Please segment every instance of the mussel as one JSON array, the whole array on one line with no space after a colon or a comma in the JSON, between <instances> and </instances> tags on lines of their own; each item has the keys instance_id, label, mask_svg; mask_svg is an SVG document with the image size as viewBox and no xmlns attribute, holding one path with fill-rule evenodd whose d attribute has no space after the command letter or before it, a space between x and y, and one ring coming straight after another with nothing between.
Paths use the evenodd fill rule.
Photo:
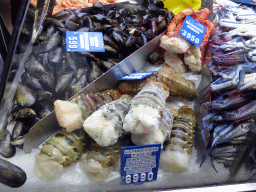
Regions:
<instances>
[{"instance_id":1,"label":"mussel","mask_svg":"<svg viewBox=\"0 0 256 192\"><path fill-rule=\"evenodd\" d=\"M0 181L1 183L10 187L15 188L22 186L26 181L27 180L27 176L23 169L5 160L1 159L0 160Z\"/></svg>"}]
</instances>

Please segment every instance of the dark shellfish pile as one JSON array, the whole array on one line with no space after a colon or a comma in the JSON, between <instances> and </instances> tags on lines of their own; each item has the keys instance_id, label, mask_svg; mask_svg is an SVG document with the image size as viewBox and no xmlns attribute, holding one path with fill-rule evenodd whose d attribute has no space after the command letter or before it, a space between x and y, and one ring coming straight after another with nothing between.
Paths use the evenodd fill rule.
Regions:
<instances>
[{"instance_id":1,"label":"dark shellfish pile","mask_svg":"<svg viewBox=\"0 0 256 192\"><path fill-rule=\"evenodd\" d=\"M84 8L73 10L64 10L50 17L46 17L42 31L33 46L32 52L25 63L24 71L21 77L21 82L18 87L16 93L12 111L8 119L7 125L12 127L13 133L6 134L11 142L9 147L22 146L25 135L34 124L49 114L53 109L53 103L56 99L67 100L72 96L132 53L163 32L166 28L172 16L171 12L166 9L151 5L147 7L140 5L136 5L122 8L118 8L114 5L108 9L98 2L95 2L93 6L89 10ZM65 41L66 31L95 32L102 32L104 41L105 52L89 53L91 52L66 52L66 46ZM14 76L25 49L27 42L31 38L34 14L34 10L29 8L16 52L12 61L11 69L8 78L8 82L12 82ZM15 154L15 150L8 150L11 152L3 155L6 157L11 157Z\"/></svg>"}]
</instances>

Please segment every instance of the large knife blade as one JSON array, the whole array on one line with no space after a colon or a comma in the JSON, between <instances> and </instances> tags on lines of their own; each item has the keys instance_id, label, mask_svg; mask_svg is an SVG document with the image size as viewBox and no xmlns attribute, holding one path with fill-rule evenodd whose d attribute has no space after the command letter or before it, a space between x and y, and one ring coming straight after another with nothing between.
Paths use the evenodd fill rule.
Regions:
<instances>
[{"instance_id":1,"label":"large knife blade","mask_svg":"<svg viewBox=\"0 0 256 192\"><path fill-rule=\"evenodd\" d=\"M136 71L137 72L143 70L147 64L147 60L148 54L155 50L159 45L161 36L165 33L164 32L158 36L142 47L122 61L117 65L87 86L74 96L71 99L77 95L82 94L93 92L103 91L103 90L116 88L118 81L116 77L122 75L127 75ZM32 149L35 149L58 130L61 128L59 125L55 115L54 111L37 123L30 129L29 133L26 134L23 149L25 153L31 153Z\"/></svg>"}]
</instances>

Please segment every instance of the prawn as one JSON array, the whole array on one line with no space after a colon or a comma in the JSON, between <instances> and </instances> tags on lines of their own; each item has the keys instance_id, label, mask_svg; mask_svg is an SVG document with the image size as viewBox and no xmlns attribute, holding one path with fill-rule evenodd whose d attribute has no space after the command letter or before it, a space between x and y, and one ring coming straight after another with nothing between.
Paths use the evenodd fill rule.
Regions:
<instances>
[{"instance_id":1,"label":"prawn","mask_svg":"<svg viewBox=\"0 0 256 192\"><path fill-rule=\"evenodd\" d=\"M55 3L53 11L53 15L65 9L76 9L84 7L89 7L93 6L93 3L97 1L104 5L107 4L114 3L117 1L115 0L87 0L85 1L81 0L56 0ZM37 5L37 1L35 0L31 0L31 2L32 6L36 7Z\"/></svg>"}]
</instances>

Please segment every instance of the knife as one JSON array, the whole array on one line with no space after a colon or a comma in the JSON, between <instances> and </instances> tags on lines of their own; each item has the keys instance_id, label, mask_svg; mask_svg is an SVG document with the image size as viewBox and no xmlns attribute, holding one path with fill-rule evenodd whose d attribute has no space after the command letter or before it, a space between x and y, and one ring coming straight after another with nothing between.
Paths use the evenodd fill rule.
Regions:
<instances>
[{"instance_id":1,"label":"knife","mask_svg":"<svg viewBox=\"0 0 256 192\"><path fill-rule=\"evenodd\" d=\"M83 89L71 98L69 100L80 94L84 94L92 92L104 91L104 90L116 88L118 84L117 77L128 75L134 72L138 72L143 70L148 63L147 60L148 54L154 51L159 45L161 36L166 32L159 35L142 47L129 56L114 67L105 73ZM32 152L32 149L36 148L61 128L59 125L54 111L34 125L30 130L25 136L25 140L24 144L23 149L26 154Z\"/></svg>"}]
</instances>

